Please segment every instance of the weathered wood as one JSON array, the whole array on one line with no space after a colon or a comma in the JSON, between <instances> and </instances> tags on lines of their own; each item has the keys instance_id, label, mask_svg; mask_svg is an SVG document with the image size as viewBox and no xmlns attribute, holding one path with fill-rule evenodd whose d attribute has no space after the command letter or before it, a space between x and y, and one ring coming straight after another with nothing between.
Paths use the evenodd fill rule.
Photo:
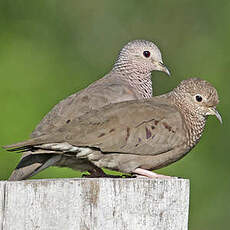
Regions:
<instances>
[{"instance_id":1,"label":"weathered wood","mask_svg":"<svg viewBox=\"0 0 230 230\"><path fill-rule=\"evenodd\" d=\"M0 181L0 230L2 230L4 217L4 204L5 198L4 200L5 192L5 188L4 190L6 182L2 181L1 183Z\"/></svg>"},{"instance_id":2,"label":"weathered wood","mask_svg":"<svg viewBox=\"0 0 230 230\"><path fill-rule=\"evenodd\" d=\"M0 222L3 230L24 229L32 230L39 229L94 230L150 230L187 230L188 218L189 196L189 181L182 179L167 179L163 180L137 179L112 179L108 178L92 179L83 179L80 178L76 179L35 180L16 182L0 182L0 211L1 209Z\"/></svg>"}]
</instances>

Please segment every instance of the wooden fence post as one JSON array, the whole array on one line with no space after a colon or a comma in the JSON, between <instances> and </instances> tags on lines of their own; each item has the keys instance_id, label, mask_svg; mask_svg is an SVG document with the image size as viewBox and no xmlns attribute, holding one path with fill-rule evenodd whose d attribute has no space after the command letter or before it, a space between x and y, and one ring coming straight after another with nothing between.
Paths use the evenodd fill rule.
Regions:
<instances>
[{"instance_id":1,"label":"wooden fence post","mask_svg":"<svg viewBox=\"0 0 230 230\"><path fill-rule=\"evenodd\" d=\"M73 178L69 179L61 179L31 180L15 182L0 181L0 229L5 230L33 230L37 229L52 230L136 230L188 230L189 192L189 181L184 179L158 179L154 180L150 179L123 179L101 178L97 179L81 178Z\"/></svg>"}]
</instances>

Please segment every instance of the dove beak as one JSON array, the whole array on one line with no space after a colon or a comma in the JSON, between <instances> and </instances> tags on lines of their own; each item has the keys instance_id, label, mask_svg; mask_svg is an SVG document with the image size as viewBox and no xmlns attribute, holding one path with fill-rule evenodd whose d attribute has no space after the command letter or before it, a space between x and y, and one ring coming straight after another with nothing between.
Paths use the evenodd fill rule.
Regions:
<instances>
[{"instance_id":1,"label":"dove beak","mask_svg":"<svg viewBox=\"0 0 230 230\"><path fill-rule=\"evenodd\" d=\"M167 67L166 66L163 62L155 62L156 68L156 70L164 72L169 76L171 76L171 74Z\"/></svg>"},{"instance_id":2,"label":"dove beak","mask_svg":"<svg viewBox=\"0 0 230 230\"><path fill-rule=\"evenodd\" d=\"M215 115L222 125L222 122L223 124L222 118L220 114L216 109L217 108L212 108L214 107L210 108L209 109L209 113L208 111L207 115Z\"/></svg>"}]
</instances>

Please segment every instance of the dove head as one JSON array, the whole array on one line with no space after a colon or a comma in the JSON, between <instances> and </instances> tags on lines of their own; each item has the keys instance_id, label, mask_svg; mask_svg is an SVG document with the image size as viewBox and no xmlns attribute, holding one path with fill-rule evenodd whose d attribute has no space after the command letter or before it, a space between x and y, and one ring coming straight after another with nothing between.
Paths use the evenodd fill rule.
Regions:
<instances>
[{"instance_id":1,"label":"dove head","mask_svg":"<svg viewBox=\"0 0 230 230\"><path fill-rule=\"evenodd\" d=\"M181 82L173 91L176 95L176 99L181 105L181 107L185 107L188 112L205 117L209 115L215 115L222 124L222 120L220 115L216 109L216 107L219 102L217 90L208 82L204 80L202 80L198 78L191 78Z\"/></svg>"},{"instance_id":2,"label":"dove head","mask_svg":"<svg viewBox=\"0 0 230 230\"><path fill-rule=\"evenodd\" d=\"M134 40L125 45L121 50L113 69L117 69L122 70L127 72L132 70L133 71L134 71L138 74L150 74L152 70L153 71L155 70L164 72L170 76L170 73L166 66L163 63L161 53L158 47L153 43L149 41L141 40Z\"/></svg>"}]
</instances>

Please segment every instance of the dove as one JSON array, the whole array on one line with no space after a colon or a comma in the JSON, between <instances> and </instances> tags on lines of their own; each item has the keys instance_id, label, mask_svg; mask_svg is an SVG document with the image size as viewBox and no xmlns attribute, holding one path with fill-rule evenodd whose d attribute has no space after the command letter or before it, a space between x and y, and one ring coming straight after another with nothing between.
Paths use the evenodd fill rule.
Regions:
<instances>
[{"instance_id":1,"label":"dove","mask_svg":"<svg viewBox=\"0 0 230 230\"><path fill-rule=\"evenodd\" d=\"M58 129L62 126L70 122L77 117L82 115L91 110L100 108L108 104L137 99L150 98L152 97L152 90L151 71L162 71L169 75L170 73L166 66L163 63L161 53L158 47L153 42L142 40L134 40L125 45L121 50L115 63L111 71L102 78L93 83L86 88L68 97L57 104L40 122L30 136L33 138L48 134ZM10 180L21 180L29 177L35 174L58 161L58 157L54 157L51 155L34 156L34 154L28 151L23 154L20 162L24 162L25 158L30 159L31 164L21 167L17 167L10 177ZM90 171L91 174L104 174L102 170L95 168Z\"/></svg>"},{"instance_id":2,"label":"dove","mask_svg":"<svg viewBox=\"0 0 230 230\"><path fill-rule=\"evenodd\" d=\"M30 139L26 141L4 147L11 151L30 151L34 156L39 155L46 157L46 155L53 155L59 159L53 165L61 167L69 167L76 170L84 170L84 166L103 168L114 170L124 173L135 174L151 178L168 177L166 176L157 174L151 171L162 168L177 161L186 155L199 141L204 130L207 117L214 114L222 124L221 116L217 111L216 107L219 102L217 90L207 81L197 78L191 78L181 82L178 86L168 93L148 99L142 100L133 100L111 104L97 110L92 110L82 116L76 118L61 127L53 133ZM27 164L26 157L18 167L22 167Z\"/></svg>"}]
</instances>

